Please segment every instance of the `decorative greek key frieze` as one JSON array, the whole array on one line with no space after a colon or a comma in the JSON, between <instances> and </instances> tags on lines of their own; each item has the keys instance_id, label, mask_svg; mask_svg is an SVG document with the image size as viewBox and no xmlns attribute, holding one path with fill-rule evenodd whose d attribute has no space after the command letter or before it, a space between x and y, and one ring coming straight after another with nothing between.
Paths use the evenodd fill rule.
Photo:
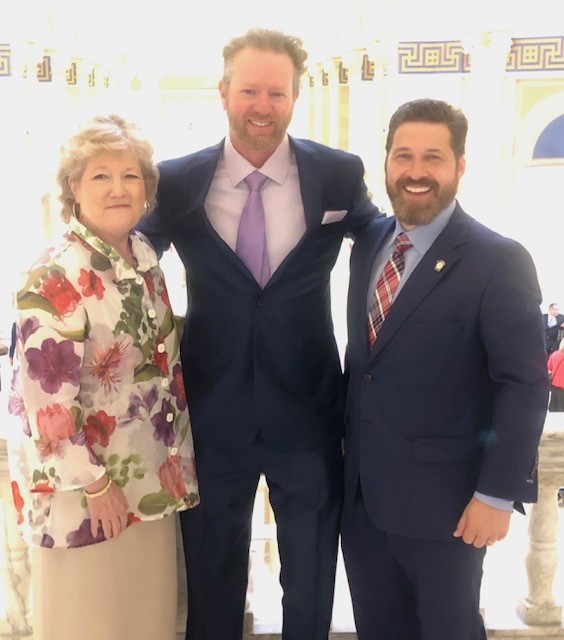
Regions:
<instances>
[{"instance_id":1,"label":"decorative greek key frieze","mask_svg":"<svg viewBox=\"0 0 564 640\"><path fill-rule=\"evenodd\" d=\"M36 64L36 72L38 82L52 82L51 56L43 56L42 61Z\"/></svg>"},{"instance_id":2,"label":"decorative greek key frieze","mask_svg":"<svg viewBox=\"0 0 564 640\"><path fill-rule=\"evenodd\" d=\"M7 77L12 75L11 68L11 52L9 44L0 44L0 77L6 76Z\"/></svg>"},{"instance_id":3,"label":"decorative greek key frieze","mask_svg":"<svg viewBox=\"0 0 564 640\"><path fill-rule=\"evenodd\" d=\"M69 85L77 85L77 64L74 62L72 62L65 72L66 83Z\"/></svg>"},{"instance_id":4,"label":"decorative greek key frieze","mask_svg":"<svg viewBox=\"0 0 564 640\"><path fill-rule=\"evenodd\" d=\"M463 49L461 41L436 41L434 42L402 42L398 44L399 73L467 73L470 69L469 60Z\"/></svg>"},{"instance_id":5,"label":"decorative greek key frieze","mask_svg":"<svg viewBox=\"0 0 564 640\"><path fill-rule=\"evenodd\" d=\"M338 72L338 76L339 84L346 84L348 83L349 75L348 69L343 65L342 61L339 62Z\"/></svg>"},{"instance_id":6,"label":"decorative greek key frieze","mask_svg":"<svg viewBox=\"0 0 564 640\"><path fill-rule=\"evenodd\" d=\"M522 38L513 39L513 43L508 58L506 69L508 71L547 71L564 70L564 36L558 36L554 37Z\"/></svg>"},{"instance_id":7,"label":"decorative greek key frieze","mask_svg":"<svg viewBox=\"0 0 564 640\"><path fill-rule=\"evenodd\" d=\"M361 77L363 81L370 81L374 79L374 68L375 66L374 61L370 60L369 56L364 53L362 61L361 73Z\"/></svg>"},{"instance_id":8,"label":"decorative greek key frieze","mask_svg":"<svg viewBox=\"0 0 564 640\"><path fill-rule=\"evenodd\" d=\"M457 41L436 41L432 42L401 42L398 46L399 73L466 73L470 71L472 56L466 55L461 42ZM524 38L514 38L507 59L506 72L527 71L564 71L564 36Z\"/></svg>"}]
</instances>

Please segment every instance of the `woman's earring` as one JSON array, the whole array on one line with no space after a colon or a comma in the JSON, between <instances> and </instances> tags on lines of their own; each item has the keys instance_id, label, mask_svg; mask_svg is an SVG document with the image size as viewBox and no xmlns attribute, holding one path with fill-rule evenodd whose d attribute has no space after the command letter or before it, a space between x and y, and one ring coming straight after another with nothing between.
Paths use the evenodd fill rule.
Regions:
<instances>
[{"instance_id":1,"label":"woman's earring","mask_svg":"<svg viewBox=\"0 0 564 640\"><path fill-rule=\"evenodd\" d=\"M74 217L78 219L80 211L80 206L77 202L73 202L72 209Z\"/></svg>"}]
</instances>

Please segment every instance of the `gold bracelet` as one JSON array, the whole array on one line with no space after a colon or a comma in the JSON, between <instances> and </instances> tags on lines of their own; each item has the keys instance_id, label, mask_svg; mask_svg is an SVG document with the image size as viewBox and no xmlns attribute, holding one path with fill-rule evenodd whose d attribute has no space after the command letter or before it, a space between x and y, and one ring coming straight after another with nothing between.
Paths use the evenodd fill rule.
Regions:
<instances>
[{"instance_id":1,"label":"gold bracelet","mask_svg":"<svg viewBox=\"0 0 564 640\"><path fill-rule=\"evenodd\" d=\"M104 495L108 492L111 487L113 483L112 479L109 475L108 477L108 481L106 485L100 490L96 492L89 492L84 489L84 493L87 499L88 498L96 498L100 497Z\"/></svg>"}]
</instances>

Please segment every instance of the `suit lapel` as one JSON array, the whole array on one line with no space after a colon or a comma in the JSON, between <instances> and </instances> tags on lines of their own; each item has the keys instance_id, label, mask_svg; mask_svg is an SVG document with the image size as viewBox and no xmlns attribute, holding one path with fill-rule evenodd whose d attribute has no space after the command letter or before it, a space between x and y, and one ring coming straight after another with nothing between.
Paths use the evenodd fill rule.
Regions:
<instances>
[{"instance_id":1,"label":"suit lapel","mask_svg":"<svg viewBox=\"0 0 564 640\"><path fill-rule=\"evenodd\" d=\"M205 200L215 173L218 161L222 152L224 144L224 140L214 146L206 149L201 152L201 156L198 160L190 169L186 179L191 181L195 185L194 198L193 204L198 216L201 218L201 222L208 231L212 240L216 242L227 260L233 264L249 281L258 287L258 284L243 262L221 237L217 232L211 223L205 211Z\"/></svg>"},{"instance_id":2,"label":"suit lapel","mask_svg":"<svg viewBox=\"0 0 564 640\"><path fill-rule=\"evenodd\" d=\"M300 241L288 255L277 269L267 284L267 287L281 277L287 264L304 241L310 229L319 225L322 214L322 208L323 186L321 177L322 172L317 169L319 160L318 154L300 141L290 137L290 142L296 157L306 224L306 232ZM258 285L244 264L236 254L222 239L212 226L205 211L204 202L214 175L219 157L223 148L223 139L220 143L203 151L202 156L191 168L187 177L194 185L198 185L198 191L195 191L194 204L211 235L220 245L226 257L257 286Z\"/></svg>"},{"instance_id":3,"label":"suit lapel","mask_svg":"<svg viewBox=\"0 0 564 640\"><path fill-rule=\"evenodd\" d=\"M283 275L287 267L306 240L312 228L316 228L320 224L322 216L323 190L322 173L318 168L319 158L317 153L300 141L289 136L291 146L295 154L300 184L300 190L304 211L306 226L306 231L295 247L291 250L273 274L266 287L270 286L278 281Z\"/></svg>"},{"instance_id":4,"label":"suit lapel","mask_svg":"<svg viewBox=\"0 0 564 640\"><path fill-rule=\"evenodd\" d=\"M375 259L395 225L395 218L385 218L373 222L356 239L353 251L353 261L351 265L351 284L349 298L350 310L348 315L349 329L349 336L360 336L360 342L356 341L366 354L369 349L367 327L367 303L373 266Z\"/></svg>"},{"instance_id":5,"label":"suit lapel","mask_svg":"<svg viewBox=\"0 0 564 640\"><path fill-rule=\"evenodd\" d=\"M194 186L194 200L193 205L205 216L204 206L204 202L214 176L218 161L224 145L223 139L221 142L202 151L199 158L188 171L187 178Z\"/></svg>"},{"instance_id":6,"label":"suit lapel","mask_svg":"<svg viewBox=\"0 0 564 640\"><path fill-rule=\"evenodd\" d=\"M319 158L315 151L294 138L290 137L290 142L295 154L299 177L301 195L303 204L307 230L320 224L322 213L323 186L321 178L322 172L317 169Z\"/></svg>"},{"instance_id":7,"label":"suit lapel","mask_svg":"<svg viewBox=\"0 0 564 640\"><path fill-rule=\"evenodd\" d=\"M375 344L370 353L370 360L376 357L419 305L443 280L457 264L461 257L460 246L466 242L467 234L467 223L466 216L458 204L448 224L421 260L405 284L392 305L380 330Z\"/></svg>"}]
</instances>

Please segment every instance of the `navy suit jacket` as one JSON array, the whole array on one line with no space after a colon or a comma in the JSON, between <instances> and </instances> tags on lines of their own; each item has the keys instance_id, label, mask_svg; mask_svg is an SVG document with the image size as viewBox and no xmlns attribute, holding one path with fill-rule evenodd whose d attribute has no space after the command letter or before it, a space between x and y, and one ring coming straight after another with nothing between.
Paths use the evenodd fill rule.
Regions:
<instances>
[{"instance_id":1,"label":"navy suit jacket","mask_svg":"<svg viewBox=\"0 0 564 640\"><path fill-rule=\"evenodd\" d=\"M535 502L537 487L537 449L546 413L548 385L539 289L535 269L528 252L518 243L494 233L464 213L458 204L449 222L408 279L391 308L371 351L368 346L366 325L367 291L375 256L395 224L395 218L373 221L357 238L352 252L348 312L349 338L347 350L347 373L348 379L345 472L346 500L354 494L360 477L364 503L373 522L386 532L422 539L451 539L462 512L476 490L485 494L519 502Z\"/></svg>"},{"instance_id":2,"label":"navy suit jacket","mask_svg":"<svg viewBox=\"0 0 564 640\"><path fill-rule=\"evenodd\" d=\"M262 290L244 264L214 230L205 212L204 203L224 143L161 164L157 208L139 224L139 230L148 236L159 253L173 243L186 269L188 308L180 350L195 443L214 447L237 448L250 444L259 432L266 443L277 450L301 450L321 446L342 436L344 384L333 328L330 304L330 274L339 252L345 232L353 234L380 213L367 196L363 165L359 157L309 141L289 138L297 160L307 230ZM324 211L348 210L343 221L321 225Z\"/></svg>"}]
</instances>

